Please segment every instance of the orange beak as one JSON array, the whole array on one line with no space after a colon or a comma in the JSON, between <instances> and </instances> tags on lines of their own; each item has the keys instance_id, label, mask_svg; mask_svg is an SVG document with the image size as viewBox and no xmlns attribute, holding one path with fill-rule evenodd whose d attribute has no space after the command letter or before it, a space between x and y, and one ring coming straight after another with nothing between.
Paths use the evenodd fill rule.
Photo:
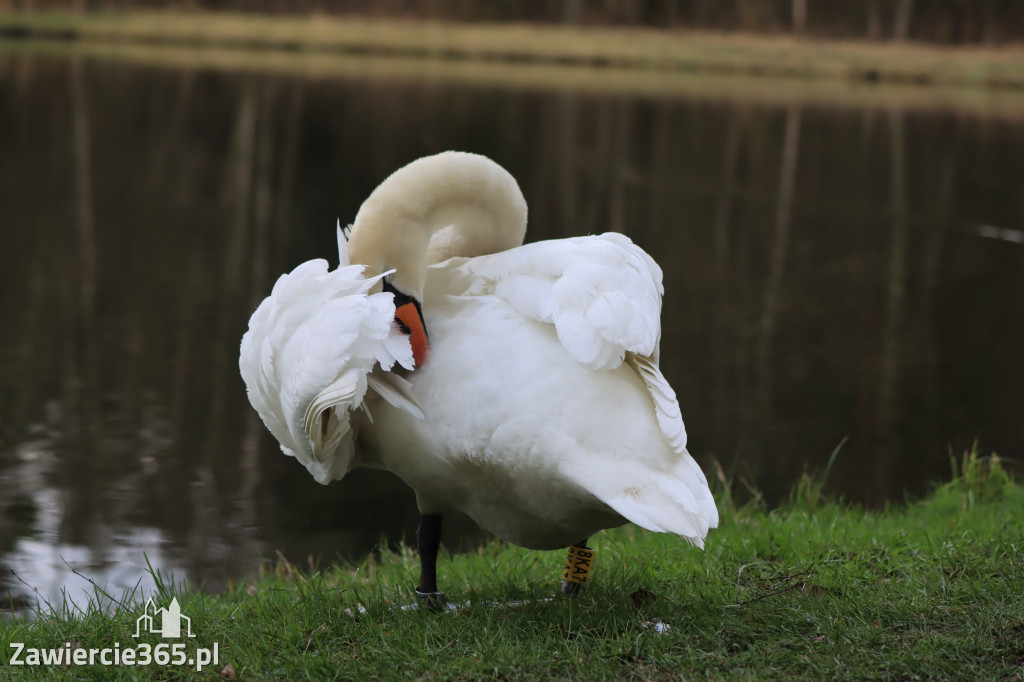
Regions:
<instances>
[{"instance_id":1,"label":"orange beak","mask_svg":"<svg viewBox=\"0 0 1024 682\"><path fill-rule=\"evenodd\" d=\"M409 334L416 368L425 365L429 351L429 342L423 321L419 310L413 302L408 302L397 307L395 311L395 318L402 330Z\"/></svg>"}]
</instances>

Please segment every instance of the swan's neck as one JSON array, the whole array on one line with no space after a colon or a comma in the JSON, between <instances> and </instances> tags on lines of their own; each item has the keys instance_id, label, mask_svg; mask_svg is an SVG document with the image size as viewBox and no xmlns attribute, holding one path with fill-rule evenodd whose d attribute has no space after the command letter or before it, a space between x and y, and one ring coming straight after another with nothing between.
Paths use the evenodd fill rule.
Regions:
<instances>
[{"instance_id":1,"label":"swan's neck","mask_svg":"<svg viewBox=\"0 0 1024 682\"><path fill-rule=\"evenodd\" d=\"M521 245L525 234L527 213L526 202L514 178L498 164L483 156L459 152L445 152L419 159L396 171L374 190L361 207L354 221L348 244L351 262L367 265L367 277L395 268L390 282L401 291L422 301L427 266L457 255L471 257L501 251Z\"/></svg>"}]
</instances>

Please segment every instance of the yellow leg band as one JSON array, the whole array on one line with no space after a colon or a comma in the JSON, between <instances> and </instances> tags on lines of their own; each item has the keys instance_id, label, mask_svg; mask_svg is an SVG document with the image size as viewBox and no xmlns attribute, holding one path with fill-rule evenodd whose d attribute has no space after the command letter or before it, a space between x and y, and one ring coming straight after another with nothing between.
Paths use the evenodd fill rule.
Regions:
<instances>
[{"instance_id":1,"label":"yellow leg band","mask_svg":"<svg viewBox=\"0 0 1024 682\"><path fill-rule=\"evenodd\" d=\"M595 552L593 549L575 546L570 546L566 564L561 578L565 581L577 584L584 584L588 579L593 563Z\"/></svg>"}]
</instances>

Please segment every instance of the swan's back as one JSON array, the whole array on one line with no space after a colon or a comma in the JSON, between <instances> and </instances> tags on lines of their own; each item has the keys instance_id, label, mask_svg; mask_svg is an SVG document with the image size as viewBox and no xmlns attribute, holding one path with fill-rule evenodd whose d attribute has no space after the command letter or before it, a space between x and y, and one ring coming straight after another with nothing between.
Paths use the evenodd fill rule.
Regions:
<instances>
[{"instance_id":1,"label":"swan's back","mask_svg":"<svg viewBox=\"0 0 1024 682\"><path fill-rule=\"evenodd\" d=\"M449 261L430 270L425 308L433 343L430 362L410 377L413 394L426 411L424 422L388 414L375 432L382 457L401 452L388 466L419 492L423 501L458 507L494 533L522 545L540 548L564 546L601 529L629 520L652 530L674 532L699 545L719 518L704 475L685 449L685 432L675 396L654 361L660 334L661 273L645 253L619 234L536 243L494 256Z\"/></svg>"}]
</instances>

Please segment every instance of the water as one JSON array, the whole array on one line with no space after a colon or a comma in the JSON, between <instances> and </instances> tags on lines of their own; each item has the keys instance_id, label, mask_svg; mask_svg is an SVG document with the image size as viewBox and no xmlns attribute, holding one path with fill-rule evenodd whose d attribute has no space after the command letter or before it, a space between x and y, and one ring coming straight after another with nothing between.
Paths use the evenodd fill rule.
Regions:
<instances>
[{"instance_id":1,"label":"water","mask_svg":"<svg viewBox=\"0 0 1024 682\"><path fill-rule=\"evenodd\" d=\"M294 562L356 556L412 533L417 517L412 494L387 473L361 472L323 488L280 452L247 403L237 369L238 342L249 315L279 274L314 256L334 259L334 219L350 220L367 194L388 172L421 155L454 148L488 154L518 177L530 205L529 240L620 230L651 252L665 268L663 368L679 394L693 453L709 473L712 460L778 501L806 467L819 468L845 438L828 489L869 505L920 493L949 472L949 456L973 444L1021 462L1024 447L1024 105L1010 97L997 107L929 97L890 101L885 90L830 98L745 93L741 88L697 94L650 87L605 91L592 73L585 88L520 78L447 78L443 63L422 73L304 77L0 53L0 321L0 563L13 605L91 594L90 577L113 594L134 586L147 590L146 562L215 591L280 551ZM479 537L466 519L449 526L446 541L463 546Z\"/></svg>"}]
</instances>

